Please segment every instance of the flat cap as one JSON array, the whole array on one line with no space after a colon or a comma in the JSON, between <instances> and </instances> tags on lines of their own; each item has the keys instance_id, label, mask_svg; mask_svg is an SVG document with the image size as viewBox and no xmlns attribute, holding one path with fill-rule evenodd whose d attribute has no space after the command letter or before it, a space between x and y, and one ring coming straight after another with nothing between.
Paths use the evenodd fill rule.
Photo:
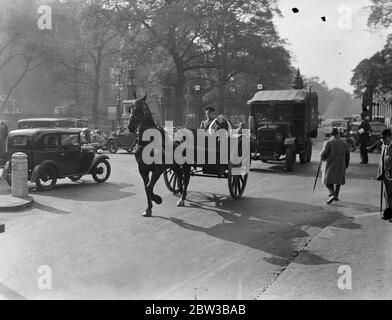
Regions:
<instances>
[{"instance_id":1,"label":"flat cap","mask_svg":"<svg viewBox=\"0 0 392 320\"><path fill-rule=\"evenodd\" d=\"M205 107L204 110L205 111L215 112L215 109L212 107Z\"/></svg>"}]
</instances>

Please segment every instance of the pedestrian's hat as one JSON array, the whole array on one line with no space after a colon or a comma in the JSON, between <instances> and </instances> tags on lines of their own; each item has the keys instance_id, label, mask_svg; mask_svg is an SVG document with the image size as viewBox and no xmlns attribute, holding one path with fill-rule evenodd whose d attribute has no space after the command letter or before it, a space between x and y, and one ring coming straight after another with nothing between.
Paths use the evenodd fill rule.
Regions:
<instances>
[{"instance_id":1,"label":"pedestrian's hat","mask_svg":"<svg viewBox=\"0 0 392 320\"><path fill-rule=\"evenodd\" d=\"M204 109L205 113L207 111L211 112L215 112L215 109L212 107L205 107Z\"/></svg>"},{"instance_id":2,"label":"pedestrian's hat","mask_svg":"<svg viewBox=\"0 0 392 320\"><path fill-rule=\"evenodd\" d=\"M383 138L387 137L388 136L392 136L392 132L390 128L386 128L388 129L384 129L381 134Z\"/></svg>"},{"instance_id":3,"label":"pedestrian's hat","mask_svg":"<svg viewBox=\"0 0 392 320\"><path fill-rule=\"evenodd\" d=\"M339 129L337 127L333 127L331 133L331 135L336 135L340 133Z\"/></svg>"}]
</instances>

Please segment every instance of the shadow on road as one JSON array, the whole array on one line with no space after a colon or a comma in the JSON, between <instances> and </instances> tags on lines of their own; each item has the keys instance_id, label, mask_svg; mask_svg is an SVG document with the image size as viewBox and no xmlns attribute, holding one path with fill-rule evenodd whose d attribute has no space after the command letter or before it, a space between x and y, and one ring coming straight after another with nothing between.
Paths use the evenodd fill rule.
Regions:
<instances>
[{"instance_id":1,"label":"shadow on road","mask_svg":"<svg viewBox=\"0 0 392 320\"><path fill-rule=\"evenodd\" d=\"M40 191L34 188L30 190L31 194L34 195L34 194L58 198L61 199L67 199L86 202L91 201L99 201L97 202L120 200L135 195L135 193L123 191L126 188L133 187L133 184L121 183L109 183L109 182L98 184L94 182L84 181L79 181L81 182L56 185L52 190L46 191Z\"/></svg>"},{"instance_id":2,"label":"shadow on road","mask_svg":"<svg viewBox=\"0 0 392 320\"><path fill-rule=\"evenodd\" d=\"M302 176L304 177L315 176L317 171L318 166L319 162L313 162L302 165L298 163L294 166L293 172L288 172L285 168L284 162L281 163L277 162L270 162L267 164L263 164L262 163L263 167L257 166L259 167L254 166L250 168L250 172L268 174L280 174L294 176Z\"/></svg>"},{"instance_id":3,"label":"shadow on road","mask_svg":"<svg viewBox=\"0 0 392 320\"><path fill-rule=\"evenodd\" d=\"M314 161L313 162L301 165L302 164L297 163L294 168L293 172L287 172L284 167L284 164L274 164L276 163L262 164L266 167L250 167L250 173L274 174L278 174L291 176L310 177L315 177L319 163ZM365 165L357 163L350 163L350 166L346 172L346 178L351 179L359 179L368 180L375 179L376 174L378 165L373 163Z\"/></svg>"},{"instance_id":4,"label":"shadow on road","mask_svg":"<svg viewBox=\"0 0 392 320\"><path fill-rule=\"evenodd\" d=\"M50 206L42 204L43 203L34 202L34 208L38 209L39 210L55 214L64 215L70 214L71 212L63 210Z\"/></svg>"},{"instance_id":5,"label":"shadow on road","mask_svg":"<svg viewBox=\"0 0 392 320\"><path fill-rule=\"evenodd\" d=\"M4 299L11 300L26 300L26 298L10 288L5 285L1 283L0 284L0 300Z\"/></svg>"},{"instance_id":6,"label":"shadow on road","mask_svg":"<svg viewBox=\"0 0 392 320\"><path fill-rule=\"evenodd\" d=\"M337 211L325 207L267 198L247 198L237 201L232 200L220 195L191 192L188 196L190 207L212 211L222 218L222 222L211 227L199 226L174 217L158 217L172 222L185 229L198 232L202 232L210 236L269 253L274 257L263 258L266 262L280 266L284 266L299 254L299 243L303 244L301 250L321 229L330 225L339 219L339 228L360 229L361 227L350 218ZM337 263L309 253L307 259L302 259L300 263L307 264L324 264Z\"/></svg>"}]
</instances>

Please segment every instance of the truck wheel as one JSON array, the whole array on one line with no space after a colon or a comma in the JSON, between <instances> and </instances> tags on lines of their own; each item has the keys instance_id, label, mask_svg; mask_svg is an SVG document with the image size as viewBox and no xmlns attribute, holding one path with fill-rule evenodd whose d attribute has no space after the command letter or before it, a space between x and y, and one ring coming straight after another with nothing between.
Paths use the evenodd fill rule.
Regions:
<instances>
[{"instance_id":1,"label":"truck wheel","mask_svg":"<svg viewBox=\"0 0 392 320\"><path fill-rule=\"evenodd\" d=\"M295 163L295 161L296 155L294 150L293 147L287 147L286 152L286 158L285 163L286 169L288 172L292 172L293 171L293 167Z\"/></svg>"},{"instance_id":2,"label":"truck wheel","mask_svg":"<svg viewBox=\"0 0 392 320\"><path fill-rule=\"evenodd\" d=\"M306 144L304 149L303 152L299 153L300 162L301 164L305 164L307 161L308 145Z\"/></svg>"},{"instance_id":3,"label":"truck wheel","mask_svg":"<svg viewBox=\"0 0 392 320\"><path fill-rule=\"evenodd\" d=\"M306 161L309 162L311 161L312 153L312 143L313 142L309 141L307 153L307 156Z\"/></svg>"}]
</instances>

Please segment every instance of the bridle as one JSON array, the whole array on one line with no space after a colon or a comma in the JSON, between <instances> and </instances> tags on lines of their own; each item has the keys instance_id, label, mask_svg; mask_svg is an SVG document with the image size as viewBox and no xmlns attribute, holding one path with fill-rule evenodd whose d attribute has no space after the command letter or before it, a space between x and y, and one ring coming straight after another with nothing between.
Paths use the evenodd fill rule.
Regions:
<instances>
[{"instance_id":1,"label":"bridle","mask_svg":"<svg viewBox=\"0 0 392 320\"><path fill-rule=\"evenodd\" d=\"M139 124L136 126L140 127L145 121L147 117L151 117L152 119L152 114L149 109L149 108L146 102L141 99L139 99L129 108L129 112L131 115L132 121L135 121ZM135 106L137 103L141 103L142 105L139 107L142 108L142 114L136 114L136 112L134 110L132 113L132 109L135 108L140 108Z\"/></svg>"}]
</instances>

